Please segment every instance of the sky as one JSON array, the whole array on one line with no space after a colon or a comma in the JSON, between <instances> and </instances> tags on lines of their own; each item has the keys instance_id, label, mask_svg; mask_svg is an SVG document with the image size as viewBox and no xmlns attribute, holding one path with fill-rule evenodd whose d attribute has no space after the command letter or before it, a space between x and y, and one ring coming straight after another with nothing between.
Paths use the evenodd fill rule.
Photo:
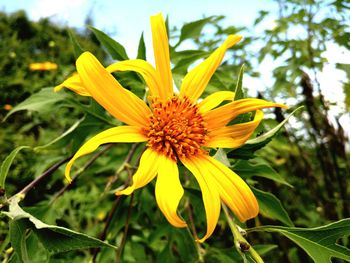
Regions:
<instances>
[{"instance_id":1,"label":"sky","mask_svg":"<svg viewBox=\"0 0 350 263\"><path fill-rule=\"evenodd\" d=\"M257 15L258 11L265 8L270 10L275 8L275 4L271 1L252 0L248 1L228 0L113 0L104 0L100 1L94 0L61 0L57 1L53 0L0 0L0 10L11 12L21 9L26 10L30 18L34 20L38 20L43 17L48 17L52 20L61 24L79 28L83 28L86 16L90 15L93 19L95 27L115 37L122 45L126 47L128 53L132 58L136 53L138 41L141 33L145 32L146 41L150 35L149 16L162 12L164 16L168 15L170 24L179 27L185 23L200 19L204 16L217 15L224 15L228 18L224 21L224 25L246 26L252 24Z\"/></svg>"},{"instance_id":2,"label":"sky","mask_svg":"<svg viewBox=\"0 0 350 263\"><path fill-rule=\"evenodd\" d=\"M223 26L246 26L251 27L260 10L277 11L276 3L270 0L178 0L61 0L0 0L0 11L13 12L23 8L27 13L30 19L35 20L46 17L59 24L84 29L85 20L88 15L93 18L94 26L113 37L126 48L128 54L131 58L136 57L138 41L141 33L144 31L146 46L151 47L151 38L149 16L162 12L164 16L168 16L170 25L180 27L185 23L197 20L203 17L213 15L223 15L227 17L223 22ZM342 112L341 103L344 99L341 82L345 80L345 73L335 70L334 63L350 63L350 52L342 50L334 46L330 45L325 55L330 62L318 76L323 93L330 101L339 104L330 110L335 114ZM246 77L244 85L250 89L250 95L255 96L256 91L263 92L266 86L272 85L271 71L276 66L274 61L267 60L256 69L261 73L261 77L257 79ZM340 120L345 129L350 131L350 125L349 116L344 116ZM264 28L273 27L275 22L269 18L264 24ZM153 61L150 53L147 58ZM150 47L147 52L151 52Z\"/></svg>"}]
</instances>

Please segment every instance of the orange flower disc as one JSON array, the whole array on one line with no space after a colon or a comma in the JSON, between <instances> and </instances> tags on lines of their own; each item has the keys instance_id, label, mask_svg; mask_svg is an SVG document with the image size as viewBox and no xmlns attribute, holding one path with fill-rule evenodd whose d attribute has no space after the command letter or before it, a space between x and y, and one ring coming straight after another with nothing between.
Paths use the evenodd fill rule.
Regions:
<instances>
[{"instance_id":1,"label":"orange flower disc","mask_svg":"<svg viewBox=\"0 0 350 263\"><path fill-rule=\"evenodd\" d=\"M153 114L150 118L150 125L148 129L145 129L145 133L149 139L148 146L160 153L162 153L174 160L178 158L183 158L206 152L201 147L208 138L206 124L203 120L202 116L199 112L197 105L193 104L187 97L174 97L164 103L154 98L152 104Z\"/></svg>"}]
</instances>

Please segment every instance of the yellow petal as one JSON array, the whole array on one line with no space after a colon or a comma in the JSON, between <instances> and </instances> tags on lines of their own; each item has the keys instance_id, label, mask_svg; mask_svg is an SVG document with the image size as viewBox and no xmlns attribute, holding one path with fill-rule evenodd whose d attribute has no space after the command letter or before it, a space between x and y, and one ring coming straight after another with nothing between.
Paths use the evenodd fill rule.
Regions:
<instances>
[{"instance_id":1,"label":"yellow petal","mask_svg":"<svg viewBox=\"0 0 350 263\"><path fill-rule=\"evenodd\" d=\"M180 160L192 173L195 177L200 187L202 194L203 201L206 214L207 226L207 231L205 235L200 239L196 241L203 242L212 235L213 231L214 231L217 224L220 213L221 204L220 203L220 197L215 182L209 172L209 171L204 162L200 162L199 159L193 156L193 158L184 158Z\"/></svg>"},{"instance_id":2,"label":"yellow petal","mask_svg":"<svg viewBox=\"0 0 350 263\"><path fill-rule=\"evenodd\" d=\"M236 125L222 127L215 130L210 131L208 135L209 140L205 142L205 146L214 148L218 147L219 148L236 148L241 146L246 142L262 120L264 115L262 111L258 110L255 115L253 120L245 123L235 124Z\"/></svg>"},{"instance_id":3,"label":"yellow petal","mask_svg":"<svg viewBox=\"0 0 350 263\"><path fill-rule=\"evenodd\" d=\"M115 63L107 67L107 71L111 72L120 71L134 71L138 73L142 76L150 90L151 95L164 99L168 96L165 93L165 89L163 89L161 80L158 72L154 69L152 65L143 60L137 59L135 60L128 60Z\"/></svg>"},{"instance_id":4,"label":"yellow petal","mask_svg":"<svg viewBox=\"0 0 350 263\"><path fill-rule=\"evenodd\" d=\"M76 73L75 72L72 76L67 79L62 83L54 88L54 91L57 92L64 88L65 87L82 96L91 96L90 94L83 85L78 74Z\"/></svg>"},{"instance_id":5,"label":"yellow petal","mask_svg":"<svg viewBox=\"0 0 350 263\"><path fill-rule=\"evenodd\" d=\"M84 52L77 60L77 70L83 85L95 100L116 118L130 125L143 127L148 125L148 118L152 113L145 103L133 93L123 88L119 83L100 63L90 52Z\"/></svg>"},{"instance_id":6,"label":"yellow petal","mask_svg":"<svg viewBox=\"0 0 350 263\"><path fill-rule=\"evenodd\" d=\"M210 111L203 114L204 119L207 123L207 129L211 130L220 128L224 126L230 121L240 114L245 113L256 110L266 108L276 107L287 108L286 105L265 101L266 100L248 98L248 99L237 100Z\"/></svg>"},{"instance_id":7,"label":"yellow petal","mask_svg":"<svg viewBox=\"0 0 350 263\"><path fill-rule=\"evenodd\" d=\"M114 194L118 195L129 195L135 190L144 186L154 179L157 173L159 164L161 159L162 159L160 155L155 151L149 148L147 148L144 152L141 157L139 166L136 172L133 177L133 181L132 185L123 190L119 191L118 191Z\"/></svg>"},{"instance_id":8,"label":"yellow petal","mask_svg":"<svg viewBox=\"0 0 350 263\"><path fill-rule=\"evenodd\" d=\"M153 45L156 67L156 69L159 74L161 81L162 88L161 99L167 99L171 97L173 93L173 83L170 65L169 46L167 33L165 24L163 18L161 14L156 14L158 15L151 16L151 25Z\"/></svg>"},{"instance_id":9,"label":"yellow petal","mask_svg":"<svg viewBox=\"0 0 350 263\"><path fill-rule=\"evenodd\" d=\"M202 113L208 112L210 110L216 107L226 100L230 100L232 101L234 99L235 93L231 91L218 91L208 96L199 103L198 104L199 111Z\"/></svg>"},{"instance_id":10,"label":"yellow petal","mask_svg":"<svg viewBox=\"0 0 350 263\"><path fill-rule=\"evenodd\" d=\"M211 78L214 73L221 63L224 57L226 50L231 47L242 39L242 37L237 35L230 35L221 46L214 51L209 57L193 69L187 74L183 80L182 85L180 91L180 96L185 96L189 98L193 101L195 101L200 97Z\"/></svg>"},{"instance_id":11,"label":"yellow petal","mask_svg":"<svg viewBox=\"0 0 350 263\"><path fill-rule=\"evenodd\" d=\"M111 128L100 133L93 137L84 144L76 153L73 157L68 163L65 170L65 175L68 181L71 182L70 171L72 166L76 159L80 157L88 154L96 150L100 145L108 143L137 142L143 142L149 140L142 132L140 127L134 126L121 126L117 127Z\"/></svg>"},{"instance_id":12,"label":"yellow petal","mask_svg":"<svg viewBox=\"0 0 350 263\"><path fill-rule=\"evenodd\" d=\"M248 185L235 173L233 171L217 160L207 155L203 155L196 157L195 162L199 163L203 168L205 167L210 174L210 175L214 180L221 198L224 203L232 210L241 222L244 222L249 219L256 217L259 212L259 207L256 199L254 195Z\"/></svg>"},{"instance_id":13,"label":"yellow petal","mask_svg":"<svg viewBox=\"0 0 350 263\"><path fill-rule=\"evenodd\" d=\"M178 216L177 212L177 208L182 197L184 193L183 188L179 179L179 174L177 165L175 161L163 155L159 163L157 180L155 190L155 194L158 206L166 218L173 226L178 227L185 227L186 223Z\"/></svg>"}]
</instances>

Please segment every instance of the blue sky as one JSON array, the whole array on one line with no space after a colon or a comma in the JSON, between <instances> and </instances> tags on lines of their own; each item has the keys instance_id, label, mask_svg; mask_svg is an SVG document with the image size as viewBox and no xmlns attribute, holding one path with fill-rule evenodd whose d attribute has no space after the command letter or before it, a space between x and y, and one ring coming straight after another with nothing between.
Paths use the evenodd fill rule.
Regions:
<instances>
[{"instance_id":1,"label":"blue sky","mask_svg":"<svg viewBox=\"0 0 350 263\"><path fill-rule=\"evenodd\" d=\"M193 21L202 18L203 16L218 15L226 15L224 25L247 26L251 26L254 20L257 16L259 10L266 9L271 10L276 8L276 4L272 1L251 0L249 1L227 0L129 0L106 0L102 1L92 0L61 0L57 1L49 0L15 0L11 1L5 0L0 0L0 9L7 12L11 12L21 9L25 9L31 19L37 20L43 17L49 17L60 24L83 28L85 19L88 14L92 16L96 27L110 34L126 47L129 54L132 58L136 52L138 40L141 32L145 31L146 41L149 34L149 17L154 14L162 12L164 16L168 15L171 26L175 26L179 27L184 23Z\"/></svg>"}]
</instances>

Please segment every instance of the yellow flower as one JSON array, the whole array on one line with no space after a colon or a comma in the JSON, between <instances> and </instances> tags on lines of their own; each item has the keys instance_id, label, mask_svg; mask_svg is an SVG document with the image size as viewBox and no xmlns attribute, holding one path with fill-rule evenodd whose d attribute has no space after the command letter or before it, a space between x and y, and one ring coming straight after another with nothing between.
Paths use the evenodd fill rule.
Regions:
<instances>
[{"instance_id":1,"label":"yellow flower","mask_svg":"<svg viewBox=\"0 0 350 263\"><path fill-rule=\"evenodd\" d=\"M201 190L207 219L207 233L198 241L203 243L213 232L218 221L222 200L242 222L256 216L259 211L257 200L248 186L240 177L219 161L208 155L207 148L235 148L241 146L250 136L263 118L263 113L259 109L271 107L286 107L284 105L253 98L232 101L235 93L228 91L219 91L198 102L201 95L215 71L222 61L226 50L241 40L240 36L232 35L205 60L189 72L184 78L178 95L174 94L169 54L168 39L162 14L151 17L153 43L156 67L142 60L130 60L114 63L105 69L91 53L85 52L76 60L77 73L55 88L55 92L66 87L82 95L91 96L112 115L127 125L111 128L98 134L85 143L68 163L65 172L66 178L70 180L70 169L76 159L94 151L103 143L147 142L147 148L142 155L138 169L133 177L132 185L115 194L120 195L129 195L135 190L144 186L157 177L155 188L155 195L158 206L168 221L175 227L185 227L186 223L176 212L184 191L179 178L177 162L181 162L195 176ZM142 75L150 91L150 106L131 92L123 88L110 73L115 71L134 71ZM256 111L254 119L246 123L227 125L239 114ZM232 100L223 106L217 107L225 100Z\"/></svg>"},{"instance_id":2,"label":"yellow flower","mask_svg":"<svg viewBox=\"0 0 350 263\"><path fill-rule=\"evenodd\" d=\"M29 66L30 70L35 71L45 71L56 70L58 67L56 63L48 62L44 62L40 63L30 63Z\"/></svg>"}]
</instances>

